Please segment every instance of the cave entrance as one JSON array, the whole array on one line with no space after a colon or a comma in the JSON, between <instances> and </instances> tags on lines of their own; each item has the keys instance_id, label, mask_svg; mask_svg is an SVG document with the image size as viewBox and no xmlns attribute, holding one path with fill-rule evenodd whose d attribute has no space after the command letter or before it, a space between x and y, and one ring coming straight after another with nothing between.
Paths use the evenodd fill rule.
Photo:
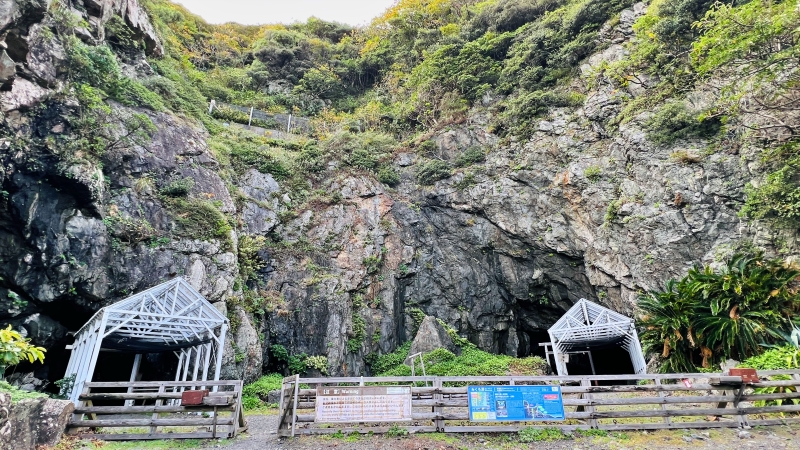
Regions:
<instances>
[{"instance_id":1,"label":"cave entrance","mask_svg":"<svg viewBox=\"0 0 800 450\"><path fill-rule=\"evenodd\" d=\"M524 331L519 341L527 345L520 345L518 357L523 358L533 356L538 356L544 359L547 359L546 351L544 347L541 343L549 340L549 334L545 331L534 330L536 331Z\"/></svg>"},{"instance_id":2,"label":"cave entrance","mask_svg":"<svg viewBox=\"0 0 800 450\"><path fill-rule=\"evenodd\" d=\"M92 381L101 382L155 381L163 381L165 374L176 373L179 358L171 353L150 353L144 354L132 352L110 351L101 349Z\"/></svg>"},{"instance_id":3,"label":"cave entrance","mask_svg":"<svg viewBox=\"0 0 800 450\"><path fill-rule=\"evenodd\" d=\"M573 375L596 375L643 374L647 368L633 320L620 314L582 298L548 330L550 342L542 345L547 349L548 362L552 362L560 376Z\"/></svg>"},{"instance_id":4,"label":"cave entrance","mask_svg":"<svg viewBox=\"0 0 800 450\"><path fill-rule=\"evenodd\" d=\"M567 354L569 357L565 358L567 372L571 375L612 375L631 374L635 372L629 353L624 349L622 340L618 340L606 343L600 343L591 346L587 346L582 349L579 347L573 347ZM552 362L552 357L549 362Z\"/></svg>"},{"instance_id":5,"label":"cave entrance","mask_svg":"<svg viewBox=\"0 0 800 450\"><path fill-rule=\"evenodd\" d=\"M228 319L182 278L176 278L99 310L76 334L64 379L73 379L69 400L80 406L79 398L85 384L93 381L96 371L99 377L111 377L113 381L137 379L141 372L144 355L155 353L176 355L178 359L175 381L200 381L219 380L226 334L229 324ZM123 371L129 368L128 376L122 377ZM129 355L135 355L131 364ZM209 370L213 361L214 365L213 371Z\"/></svg>"}]
</instances>

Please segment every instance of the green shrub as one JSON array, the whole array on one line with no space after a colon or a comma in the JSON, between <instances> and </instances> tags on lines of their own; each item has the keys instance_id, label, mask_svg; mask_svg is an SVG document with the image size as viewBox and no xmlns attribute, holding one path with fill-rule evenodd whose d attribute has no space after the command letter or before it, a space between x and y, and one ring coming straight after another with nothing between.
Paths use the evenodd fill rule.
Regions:
<instances>
[{"instance_id":1,"label":"green shrub","mask_svg":"<svg viewBox=\"0 0 800 450\"><path fill-rule=\"evenodd\" d=\"M30 343L32 339L27 339L21 334L13 329L10 324L5 328L0 330L0 380L3 380L5 371L10 367L23 362L33 363L37 361L43 364L46 350L42 347L36 346Z\"/></svg>"},{"instance_id":2,"label":"green shrub","mask_svg":"<svg viewBox=\"0 0 800 450\"><path fill-rule=\"evenodd\" d=\"M791 223L796 223L800 218L800 178L800 157L794 156L788 160L782 168L767 175L765 180L757 185L750 183L745 187L746 202L740 211L740 215L755 219L772 218Z\"/></svg>"},{"instance_id":3,"label":"green shrub","mask_svg":"<svg viewBox=\"0 0 800 450\"><path fill-rule=\"evenodd\" d=\"M742 367L751 368L759 370L781 370L794 369L798 368L798 348L786 345L769 349L760 355L753 356L744 360L738 367Z\"/></svg>"},{"instance_id":4,"label":"green shrub","mask_svg":"<svg viewBox=\"0 0 800 450\"><path fill-rule=\"evenodd\" d=\"M400 176L394 168L390 166L382 166L378 173L378 180L383 183L389 186L397 186L400 182Z\"/></svg>"},{"instance_id":5,"label":"green shrub","mask_svg":"<svg viewBox=\"0 0 800 450\"><path fill-rule=\"evenodd\" d=\"M279 374L269 374L263 376L256 381L250 384L244 386L242 393L242 402L245 409L248 410L256 409L264 406L270 392L281 389L282 385L283 376Z\"/></svg>"},{"instance_id":6,"label":"green shrub","mask_svg":"<svg viewBox=\"0 0 800 450\"><path fill-rule=\"evenodd\" d=\"M358 133L340 132L322 143L327 151L341 156L348 165L359 168L369 170L374 170L378 168L381 161L389 157L391 151L396 144L396 140L392 137L385 134L373 132Z\"/></svg>"},{"instance_id":7,"label":"green shrub","mask_svg":"<svg viewBox=\"0 0 800 450\"><path fill-rule=\"evenodd\" d=\"M527 138L531 136L537 128L535 119L547 113L551 107L576 107L584 104L585 98L582 94L549 89L547 90L538 90L530 92L524 91L517 93L508 100L506 109L497 117L498 125L504 130L514 135L518 135Z\"/></svg>"},{"instance_id":8,"label":"green shrub","mask_svg":"<svg viewBox=\"0 0 800 450\"><path fill-rule=\"evenodd\" d=\"M355 311L353 311L352 324L353 330L353 335L347 342L346 346L351 353L357 353L363 345L366 334L366 321Z\"/></svg>"},{"instance_id":9,"label":"green shrub","mask_svg":"<svg viewBox=\"0 0 800 450\"><path fill-rule=\"evenodd\" d=\"M602 169L597 166L589 166L584 171L584 175L589 181L593 183L599 181L602 175Z\"/></svg>"},{"instance_id":10,"label":"green shrub","mask_svg":"<svg viewBox=\"0 0 800 450\"><path fill-rule=\"evenodd\" d=\"M461 354L457 356L445 349L439 349L433 352L423 355L427 374L442 376L504 376L513 374L538 375L545 375L547 364L542 358L535 357L520 359L505 355L496 355L480 350L473 346L461 347ZM411 376L411 368L402 363L408 355L408 349L405 349L405 354L401 352L385 355L379 358L377 365L372 367L373 371L380 376ZM387 370L380 372L378 368Z\"/></svg>"},{"instance_id":11,"label":"green shrub","mask_svg":"<svg viewBox=\"0 0 800 450\"><path fill-rule=\"evenodd\" d=\"M173 180L161 189L160 188L159 194L170 197L187 197L194 185L194 179L190 177L185 177L187 178Z\"/></svg>"},{"instance_id":12,"label":"green shrub","mask_svg":"<svg viewBox=\"0 0 800 450\"><path fill-rule=\"evenodd\" d=\"M178 233L183 236L203 240L220 239L230 244L230 232L232 228L227 218L213 202L197 199L190 199L162 197L162 200L172 214L173 218L178 225Z\"/></svg>"},{"instance_id":13,"label":"green shrub","mask_svg":"<svg viewBox=\"0 0 800 450\"><path fill-rule=\"evenodd\" d=\"M242 395L242 405L245 410L252 410L257 409L263 406L264 402L258 397L247 395Z\"/></svg>"},{"instance_id":14,"label":"green shrub","mask_svg":"<svg viewBox=\"0 0 800 450\"><path fill-rule=\"evenodd\" d=\"M486 155L484 151L481 147L477 146L472 146L459 155L458 156L455 161L455 165L458 167L464 167L483 162L486 160Z\"/></svg>"},{"instance_id":15,"label":"green shrub","mask_svg":"<svg viewBox=\"0 0 800 450\"><path fill-rule=\"evenodd\" d=\"M290 177L292 174L291 170L273 156L268 147L253 147L246 145L245 146L235 147L231 153L231 158L233 166L238 172L242 172L251 167L256 168L259 172L272 175L276 180L284 180Z\"/></svg>"},{"instance_id":16,"label":"green shrub","mask_svg":"<svg viewBox=\"0 0 800 450\"><path fill-rule=\"evenodd\" d=\"M609 224L614 221L617 217L617 212L618 214L620 208L624 203L624 199L618 199L609 203L604 218L604 223Z\"/></svg>"},{"instance_id":17,"label":"green shrub","mask_svg":"<svg viewBox=\"0 0 800 450\"><path fill-rule=\"evenodd\" d=\"M554 428L532 427L526 427L518 432L518 440L522 443L529 443L545 441L564 440L570 439L560 429Z\"/></svg>"},{"instance_id":18,"label":"green shrub","mask_svg":"<svg viewBox=\"0 0 800 450\"><path fill-rule=\"evenodd\" d=\"M265 400L271 391L279 390L282 385L283 376L275 373L273 374L268 374L263 376L253 383L246 385L243 389L243 395L259 397Z\"/></svg>"},{"instance_id":19,"label":"green shrub","mask_svg":"<svg viewBox=\"0 0 800 450\"><path fill-rule=\"evenodd\" d=\"M396 424L394 424L387 430L386 435L388 437L393 437L391 438L398 437L406 436L409 434L408 430Z\"/></svg>"},{"instance_id":20,"label":"green shrub","mask_svg":"<svg viewBox=\"0 0 800 450\"><path fill-rule=\"evenodd\" d=\"M30 392L21 390L14 386L4 381L0 381L0 393L10 394L12 402L16 402L27 399L45 398L48 396L42 393L36 392Z\"/></svg>"},{"instance_id":21,"label":"green shrub","mask_svg":"<svg viewBox=\"0 0 800 450\"><path fill-rule=\"evenodd\" d=\"M109 47L104 45L92 46L85 44L76 37L72 36L65 40L69 70L69 79L78 83L84 83L103 90L107 95L125 105L146 107L156 111L162 111L165 107L159 96L137 81L123 76L115 55Z\"/></svg>"},{"instance_id":22,"label":"green shrub","mask_svg":"<svg viewBox=\"0 0 800 450\"><path fill-rule=\"evenodd\" d=\"M377 356L372 364L370 364L370 368L373 374L380 374L385 373L403 364L403 363L408 356L409 349L410 351L411 342L409 341L400 346L392 352L384 355Z\"/></svg>"},{"instance_id":23,"label":"green shrub","mask_svg":"<svg viewBox=\"0 0 800 450\"><path fill-rule=\"evenodd\" d=\"M432 157L437 148L437 146L435 142L431 140L426 140L419 144L417 148L418 153L422 156L428 157Z\"/></svg>"},{"instance_id":24,"label":"green shrub","mask_svg":"<svg viewBox=\"0 0 800 450\"><path fill-rule=\"evenodd\" d=\"M416 174L418 183L422 185L432 185L437 181L450 177L452 174L452 170L447 162L440 160L430 160L419 167Z\"/></svg>"},{"instance_id":25,"label":"green shrub","mask_svg":"<svg viewBox=\"0 0 800 450\"><path fill-rule=\"evenodd\" d=\"M674 101L666 104L653 115L645 124L645 128L648 132L648 137L656 144L669 144L679 139L690 138L709 138L715 135L720 131L722 124L719 119L709 118L702 120L688 110L684 102Z\"/></svg>"},{"instance_id":26,"label":"green shrub","mask_svg":"<svg viewBox=\"0 0 800 450\"><path fill-rule=\"evenodd\" d=\"M305 360L305 364L308 369L313 369L317 370L324 375L328 375L328 361L327 357L323 356L310 356Z\"/></svg>"},{"instance_id":27,"label":"green shrub","mask_svg":"<svg viewBox=\"0 0 800 450\"><path fill-rule=\"evenodd\" d=\"M308 357L305 353L295 354L291 354L283 345L275 344L270 347L270 351L276 360L286 363L288 369L291 374L301 374L305 372L307 368L306 361Z\"/></svg>"},{"instance_id":28,"label":"green shrub","mask_svg":"<svg viewBox=\"0 0 800 450\"><path fill-rule=\"evenodd\" d=\"M238 247L238 257L239 273L243 281L247 281L252 277L260 270L266 266L266 262L258 255L266 246L266 238L262 236L256 236L242 235L239 240Z\"/></svg>"}]
</instances>

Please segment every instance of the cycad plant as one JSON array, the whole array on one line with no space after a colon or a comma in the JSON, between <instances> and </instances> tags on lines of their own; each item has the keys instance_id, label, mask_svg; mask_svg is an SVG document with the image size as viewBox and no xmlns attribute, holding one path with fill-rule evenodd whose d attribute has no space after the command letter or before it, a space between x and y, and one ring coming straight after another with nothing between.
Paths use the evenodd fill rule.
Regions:
<instances>
[{"instance_id":1,"label":"cycad plant","mask_svg":"<svg viewBox=\"0 0 800 450\"><path fill-rule=\"evenodd\" d=\"M639 306L643 313L640 323L643 327L642 338L646 353L661 353L663 360L661 370L667 372L690 372L696 370L697 365L707 368L729 358L742 359L760 353L762 343L774 341L776 336L770 330L785 330L791 326L791 318L800 310L800 269L779 259L765 260L761 253L753 255L735 254L718 272L707 266L703 268L693 267L681 281L670 280L663 291L650 292L640 297Z\"/></svg>"},{"instance_id":2,"label":"cycad plant","mask_svg":"<svg viewBox=\"0 0 800 450\"><path fill-rule=\"evenodd\" d=\"M685 290L682 285L683 281L670 280L666 283L665 290L650 292L639 297L639 307L644 313L640 321L644 328L640 335L643 343L645 354L660 354L664 361L660 369L666 372L689 372L694 366L691 360L693 349L697 347L691 320L696 305L692 298L679 294Z\"/></svg>"}]
</instances>

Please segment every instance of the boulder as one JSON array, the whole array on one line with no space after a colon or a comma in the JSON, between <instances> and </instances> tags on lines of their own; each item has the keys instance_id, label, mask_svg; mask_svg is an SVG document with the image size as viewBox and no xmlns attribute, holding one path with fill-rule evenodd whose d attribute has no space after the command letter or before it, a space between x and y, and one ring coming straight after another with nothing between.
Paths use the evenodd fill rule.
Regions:
<instances>
[{"instance_id":1,"label":"boulder","mask_svg":"<svg viewBox=\"0 0 800 450\"><path fill-rule=\"evenodd\" d=\"M0 90L10 90L13 82L16 77L16 63L10 58L5 50L1 50L0 53Z\"/></svg>"},{"instance_id":2,"label":"boulder","mask_svg":"<svg viewBox=\"0 0 800 450\"><path fill-rule=\"evenodd\" d=\"M261 173L254 169L250 169L243 178L241 190L249 198L243 207L242 218L248 233L265 234L271 231L279 222L278 212L280 208L279 200L272 195L280 191L280 187L271 175Z\"/></svg>"},{"instance_id":3,"label":"boulder","mask_svg":"<svg viewBox=\"0 0 800 450\"><path fill-rule=\"evenodd\" d=\"M52 348L57 342L66 337L68 330L63 325L52 318L42 314L38 313L26 317L21 326L27 331L28 338L37 345L47 348Z\"/></svg>"},{"instance_id":4,"label":"boulder","mask_svg":"<svg viewBox=\"0 0 800 450\"><path fill-rule=\"evenodd\" d=\"M459 350L453 342L452 338L448 335L447 331L438 321L434 316L426 316L422 322L409 350L409 355L414 355L418 353L428 353L437 349L443 348L455 353Z\"/></svg>"},{"instance_id":5,"label":"boulder","mask_svg":"<svg viewBox=\"0 0 800 450\"><path fill-rule=\"evenodd\" d=\"M25 110L29 109L40 103L40 101L46 97L50 91L24 79L16 79L10 91L0 92L0 111L7 112L20 109Z\"/></svg>"},{"instance_id":6,"label":"boulder","mask_svg":"<svg viewBox=\"0 0 800 450\"><path fill-rule=\"evenodd\" d=\"M268 393L268 397L267 402L271 404L279 404L280 402L281 390L273 390Z\"/></svg>"},{"instance_id":7,"label":"boulder","mask_svg":"<svg viewBox=\"0 0 800 450\"><path fill-rule=\"evenodd\" d=\"M0 393L0 448L23 450L33 450L37 448L55 446L63 434L75 405L69 401L45 398L27 399L12 404L10 394Z\"/></svg>"}]
</instances>

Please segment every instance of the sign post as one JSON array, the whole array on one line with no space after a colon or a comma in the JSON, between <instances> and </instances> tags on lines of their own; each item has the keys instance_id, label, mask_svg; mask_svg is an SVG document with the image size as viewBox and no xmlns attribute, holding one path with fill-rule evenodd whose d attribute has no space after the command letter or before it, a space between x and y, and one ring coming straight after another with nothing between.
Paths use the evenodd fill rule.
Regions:
<instances>
[{"instance_id":1,"label":"sign post","mask_svg":"<svg viewBox=\"0 0 800 450\"><path fill-rule=\"evenodd\" d=\"M327 387L317 387L315 423L344 423L367 422L412 421L411 410L412 394L409 386Z\"/></svg>"},{"instance_id":2,"label":"sign post","mask_svg":"<svg viewBox=\"0 0 800 450\"><path fill-rule=\"evenodd\" d=\"M536 421L565 421L565 414L562 394L560 386L468 386L468 400L470 421L477 422L497 422L504 421L513 422Z\"/></svg>"}]
</instances>

